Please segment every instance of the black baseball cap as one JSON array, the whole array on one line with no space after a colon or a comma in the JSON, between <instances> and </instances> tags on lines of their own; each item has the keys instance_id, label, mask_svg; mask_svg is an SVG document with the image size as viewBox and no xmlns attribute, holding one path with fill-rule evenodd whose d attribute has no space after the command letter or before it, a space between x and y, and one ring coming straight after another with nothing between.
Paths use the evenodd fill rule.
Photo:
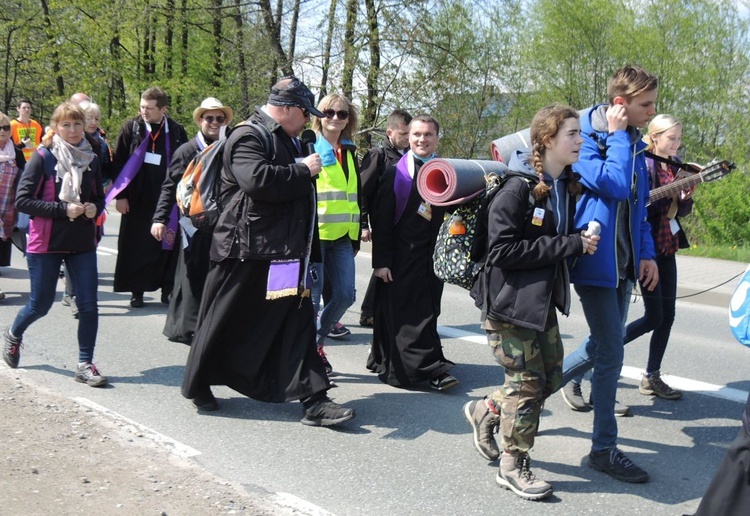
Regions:
<instances>
[{"instance_id":1,"label":"black baseball cap","mask_svg":"<svg viewBox=\"0 0 750 516\"><path fill-rule=\"evenodd\" d=\"M269 95L267 103L272 105L281 106L295 106L303 109L320 118L324 118L326 116L314 106L314 95L305 84L296 77L292 76L283 78L279 82L290 80L282 89L274 85Z\"/></svg>"}]
</instances>

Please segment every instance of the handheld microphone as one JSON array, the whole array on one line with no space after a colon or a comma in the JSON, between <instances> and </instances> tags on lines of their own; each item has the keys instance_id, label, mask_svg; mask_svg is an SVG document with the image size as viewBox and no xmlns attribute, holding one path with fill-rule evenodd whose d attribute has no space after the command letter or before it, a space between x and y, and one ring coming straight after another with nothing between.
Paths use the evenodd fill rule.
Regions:
<instances>
[{"instance_id":1,"label":"handheld microphone","mask_svg":"<svg viewBox=\"0 0 750 516\"><path fill-rule=\"evenodd\" d=\"M594 220L593 220L588 223L587 229L585 232L586 236L590 237L592 236L599 235L601 231L601 227L600 223Z\"/></svg>"},{"instance_id":2,"label":"handheld microphone","mask_svg":"<svg viewBox=\"0 0 750 516\"><path fill-rule=\"evenodd\" d=\"M303 150L303 155L306 157L315 153L314 145L317 139L317 137L314 131L310 129L305 129L302 133L300 138Z\"/></svg>"}]
</instances>

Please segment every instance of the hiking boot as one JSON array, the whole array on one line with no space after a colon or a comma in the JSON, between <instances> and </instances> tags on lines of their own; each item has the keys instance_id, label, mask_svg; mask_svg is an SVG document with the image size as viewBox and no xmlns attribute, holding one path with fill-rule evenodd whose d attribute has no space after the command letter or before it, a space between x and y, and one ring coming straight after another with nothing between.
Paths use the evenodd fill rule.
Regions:
<instances>
[{"instance_id":1,"label":"hiking boot","mask_svg":"<svg viewBox=\"0 0 750 516\"><path fill-rule=\"evenodd\" d=\"M464 415L472 427L473 431L473 438L475 447L482 457L490 461L498 460L500 452L495 439L494 434L499 432L500 420L500 416L488 409L487 399L485 399L467 402L463 407Z\"/></svg>"},{"instance_id":2,"label":"hiking boot","mask_svg":"<svg viewBox=\"0 0 750 516\"><path fill-rule=\"evenodd\" d=\"M506 453L505 452L502 457L496 478L497 483L503 487L512 491L520 497L530 500L539 500L550 496L553 491L552 486L548 483L537 478L530 470L530 459L527 453L520 453L516 456Z\"/></svg>"},{"instance_id":3,"label":"hiking boot","mask_svg":"<svg viewBox=\"0 0 750 516\"><path fill-rule=\"evenodd\" d=\"M335 339L339 339L351 334L351 331L345 326L342 323L338 322L330 331L327 336Z\"/></svg>"},{"instance_id":4,"label":"hiking boot","mask_svg":"<svg viewBox=\"0 0 750 516\"><path fill-rule=\"evenodd\" d=\"M459 381L454 377L447 373L443 373L429 380L431 388L435 390L442 391L446 390L459 384Z\"/></svg>"},{"instance_id":5,"label":"hiking boot","mask_svg":"<svg viewBox=\"0 0 750 516\"><path fill-rule=\"evenodd\" d=\"M324 350L324 346L318 346L317 349L318 353L322 360L324 365L326 374L329 376L333 374L333 370L332 366L328 360L326 354Z\"/></svg>"},{"instance_id":6,"label":"hiking boot","mask_svg":"<svg viewBox=\"0 0 750 516\"><path fill-rule=\"evenodd\" d=\"M587 411L591 409L591 406L583 399L581 388L581 384L570 380L562 389L562 395L565 402L573 411Z\"/></svg>"},{"instance_id":7,"label":"hiking boot","mask_svg":"<svg viewBox=\"0 0 750 516\"><path fill-rule=\"evenodd\" d=\"M90 363L85 363L79 366L75 375L75 380L81 383L85 383L90 386L95 387L106 386L108 379L100 373L94 364Z\"/></svg>"},{"instance_id":8,"label":"hiking boot","mask_svg":"<svg viewBox=\"0 0 750 516\"><path fill-rule=\"evenodd\" d=\"M359 321L360 325L360 326L367 327L373 327L374 325L374 317L370 315L370 316L362 314Z\"/></svg>"},{"instance_id":9,"label":"hiking boot","mask_svg":"<svg viewBox=\"0 0 750 516\"><path fill-rule=\"evenodd\" d=\"M20 360L20 349L22 346L22 339L13 337L10 332L10 327L7 327L3 333L4 340L3 351L3 357L6 363L9 367L14 369L17 368Z\"/></svg>"},{"instance_id":10,"label":"hiking boot","mask_svg":"<svg viewBox=\"0 0 750 516\"><path fill-rule=\"evenodd\" d=\"M655 371L651 373L644 374L640 383L639 390L640 393L646 395L652 395L665 399L674 400L682 398L682 392L672 388L663 381L660 376L660 371Z\"/></svg>"},{"instance_id":11,"label":"hiking boot","mask_svg":"<svg viewBox=\"0 0 750 516\"><path fill-rule=\"evenodd\" d=\"M622 403L615 399L614 414L617 417L626 417L630 415L630 407ZM591 397L589 397L589 403L593 408L593 401Z\"/></svg>"},{"instance_id":12,"label":"hiking boot","mask_svg":"<svg viewBox=\"0 0 750 516\"><path fill-rule=\"evenodd\" d=\"M304 408L304 416L301 420L301 423L308 426L330 426L342 423L351 419L356 415L353 409L344 407L334 402L329 397L325 397L320 400L307 407Z\"/></svg>"},{"instance_id":13,"label":"hiking boot","mask_svg":"<svg viewBox=\"0 0 750 516\"><path fill-rule=\"evenodd\" d=\"M643 470L637 466L620 450L616 447L599 452L591 451L589 455L589 459L588 463L591 468L605 473L620 481L631 483L646 483L649 479L649 475Z\"/></svg>"}]
</instances>

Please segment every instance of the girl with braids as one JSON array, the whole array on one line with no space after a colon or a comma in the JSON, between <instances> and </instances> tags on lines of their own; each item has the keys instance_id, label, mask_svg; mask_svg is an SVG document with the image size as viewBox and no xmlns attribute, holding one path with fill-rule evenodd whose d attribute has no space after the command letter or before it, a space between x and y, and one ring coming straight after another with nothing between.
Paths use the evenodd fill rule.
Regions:
<instances>
[{"instance_id":1,"label":"girl with braids","mask_svg":"<svg viewBox=\"0 0 750 516\"><path fill-rule=\"evenodd\" d=\"M495 359L505 368L505 383L499 390L481 400L470 401L464 407L464 414L472 426L475 448L488 460L501 459L496 481L522 498L537 500L552 495L552 486L532 475L528 452L533 446L543 402L561 386L563 350L555 308L567 316L570 305L570 290L567 259L596 252L598 237L572 231L575 199L583 188L570 166L577 161L582 142L578 114L570 107L554 105L541 109L530 124L533 148L516 151L510 159L508 177L488 205L488 254L487 263L471 293L482 312L482 323ZM502 455L493 436L499 425L502 441Z\"/></svg>"}]
</instances>

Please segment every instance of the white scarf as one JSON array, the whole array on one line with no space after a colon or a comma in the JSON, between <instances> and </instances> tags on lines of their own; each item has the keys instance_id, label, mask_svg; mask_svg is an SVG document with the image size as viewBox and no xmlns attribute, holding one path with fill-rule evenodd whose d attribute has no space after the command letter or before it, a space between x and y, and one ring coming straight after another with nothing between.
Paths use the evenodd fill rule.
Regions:
<instances>
[{"instance_id":1,"label":"white scarf","mask_svg":"<svg viewBox=\"0 0 750 516\"><path fill-rule=\"evenodd\" d=\"M14 147L12 139L9 138L4 146L0 148L0 163L10 162L14 162L16 158L15 147Z\"/></svg>"},{"instance_id":2,"label":"white scarf","mask_svg":"<svg viewBox=\"0 0 750 516\"><path fill-rule=\"evenodd\" d=\"M83 172L87 170L91 162L95 157L91 146L85 136L78 146L72 145L61 138L58 134L54 134L51 152L57 158L58 162L56 166L57 176L57 182L62 181L59 197L61 201L80 203L81 184Z\"/></svg>"}]
</instances>

